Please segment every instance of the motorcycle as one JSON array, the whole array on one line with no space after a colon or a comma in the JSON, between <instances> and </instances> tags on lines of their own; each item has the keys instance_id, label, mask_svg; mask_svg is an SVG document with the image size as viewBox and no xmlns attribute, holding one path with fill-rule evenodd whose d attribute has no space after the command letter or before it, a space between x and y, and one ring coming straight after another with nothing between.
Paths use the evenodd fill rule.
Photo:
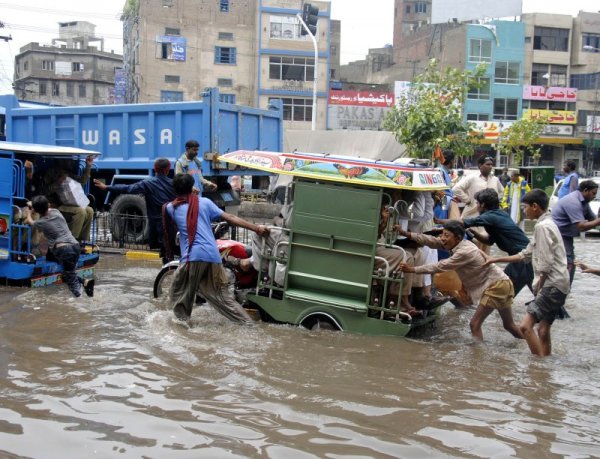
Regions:
<instances>
[{"instance_id":1,"label":"motorcycle","mask_svg":"<svg viewBox=\"0 0 600 459\"><path fill-rule=\"evenodd\" d=\"M213 232L220 255L229 281L229 285L233 290L238 301L243 304L246 302L246 294L251 290L255 290L257 285L258 276L258 272L252 268L248 271L242 270L239 266L239 260L245 259L251 256L251 248L244 243L229 239L224 238L230 228L227 222L220 222L213 225ZM178 259L169 262L162 267L155 279L153 287L153 296L157 299L167 299L176 269L179 267L180 262ZM203 303L204 299L197 297L196 303ZM177 246L179 234L177 234Z\"/></svg>"}]
</instances>

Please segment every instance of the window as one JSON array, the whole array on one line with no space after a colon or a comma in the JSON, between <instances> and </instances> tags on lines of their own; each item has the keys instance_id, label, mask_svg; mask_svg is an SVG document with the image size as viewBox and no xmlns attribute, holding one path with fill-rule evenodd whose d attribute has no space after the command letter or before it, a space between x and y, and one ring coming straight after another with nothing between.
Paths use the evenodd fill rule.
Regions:
<instances>
[{"instance_id":1,"label":"window","mask_svg":"<svg viewBox=\"0 0 600 459\"><path fill-rule=\"evenodd\" d=\"M75 72L83 72L84 70L84 64L80 62L72 62L72 71Z\"/></svg>"},{"instance_id":2,"label":"window","mask_svg":"<svg viewBox=\"0 0 600 459\"><path fill-rule=\"evenodd\" d=\"M467 121L488 121L489 119L489 114L475 113L468 113L467 116Z\"/></svg>"},{"instance_id":3,"label":"window","mask_svg":"<svg viewBox=\"0 0 600 459\"><path fill-rule=\"evenodd\" d=\"M180 76L178 75L165 75L164 78L165 83L179 83L180 81Z\"/></svg>"},{"instance_id":4,"label":"window","mask_svg":"<svg viewBox=\"0 0 600 459\"><path fill-rule=\"evenodd\" d=\"M84 83L80 83L78 86L78 91L79 97L86 97L86 84Z\"/></svg>"},{"instance_id":5,"label":"window","mask_svg":"<svg viewBox=\"0 0 600 459\"><path fill-rule=\"evenodd\" d=\"M490 40L475 39L471 39L469 49L469 62L491 62L491 53L492 45Z\"/></svg>"},{"instance_id":6,"label":"window","mask_svg":"<svg viewBox=\"0 0 600 459\"><path fill-rule=\"evenodd\" d=\"M24 61L23 64L23 70L26 71L28 70L29 65L28 61Z\"/></svg>"},{"instance_id":7,"label":"window","mask_svg":"<svg viewBox=\"0 0 600 459\"><path fill-rule=\"evenodd\" d=\"M592 73L588 74L583 74L571 75L570 84L571 87L577 88L580 90L594 90L600 86L600 73Z\"/></svg>"},{"instance_id":8,"label":"window","mask_svg":"<svg viewBox=\"0 0 600 459\"><path fill-rule=\"evenodd\" d=\"M517 62L497 61L495 65L495 76L494 83L515 84L519 84L519 74L520 64Z\"/></svg>"},{"instance_id":9,"label":"window","mask_svg":"<svg viewBox=\"0 0 600 459\"><path fill-rule=\"evenodd\" d=\"M230 4L229 0L219 0L219 7L221 12L229 12L230 10Z\"/></svg>"},{"instance_id":10,"label":"window","mask_svg":"<svg viewBox=\"0 0 600 459\"><path fill-rule=\"evenodd\" d=\"M221 93L219 96L220 102L222 102L230 104L235 104L236 97L235 94L226 94Z\"/></svg>"},{"instance_id":11,"label":"window","mask_svg":"<svg viewBox=\"0 0 600 459\"><path fill-rule=\"evenodd\" d=\"M47 85L45 81L40 81L39 84L39 95L41 96L45 96L47 93Z\"/></svg>"},{"instance_id":12,"label":"window","mask_svg":"<svg viewBox=\"0 0 600 459\"><path fill-rule=\"evenodd\" d=\"M290 57L276 57L272 56L269 61L269 78L276 80L314 81L314 59Z\"/></svg>"},{"instance_id":13,"label":"window","mask_svg":"<svg viewBox=\"0 0 600 459\"><path fill-rule=\"evenodd\" d=\"M156 58L174 61L186 61L187 41L184 37L170 35L156 36Z\"/></svg>"},{"instance_id":14,"label":"window","mask_svg":"<svg viewBox=\"0 0 600 459\"><path fill-rule=\"evenodd\" d=\"M478 88L473 86L469 88L467 96L468 99L483 100L490 100L490 78L480 78L478 83L480 83Z\"/></svg>"},{"instance_id":15,"label":"window","mask_svg":"<svg viewBox=\"0 0 600 459\"><path fill-rule=\"evenodd\" d=\"M425 3L416 3L415 6L415 13L426 13L427 11L427 4Z\"/></svg>"},{"instance_id":16,"label":"window","mask_svg":"<svg viewBox=\"0 0 600 459\"><path fill-rule=\"evenodd\" d=\"M165 27L165 35L179 36L180 34L180 30L179 28Z\"/></svg>"},{"instance_id":17,"label":"window","mask_svg":"<svg viewBox=\"0 0 600 459\"><path fill-rule=\"evenodd\" d=\"M585 52L600 53L600 34L582 33L582 47L583 51ZM583 49L586 46L590 46L597 49Z\"/></svg>"},{"instance_id":18,"label":"window","mask_svg":"<svg viewBox=\"0 0 600 459\"><path fill-rule=\"evenodd\" d=\"M569 34L569 29L564 29L545 27L536 27L534 29L534 43L533 48L536 50L559 51L568 52Z\"/></svg>"},{"instance_id":19,"label":"window","mask_svg":"<svg viewBox=\"0 0 600 459\"><path fill-rule=\"evenodd\" d=\"M229 32L219 32L218 35L218 40L227 41L233 41L234 39L234 34Z\"/></svg>"},{"instance_id":20,"label":"window","mask_svg":"<svg viewBox=\"0 0 600 459\"><path fill-rule=\"evenodd\" d=\"M60 94L60 87L59 82L52 82L52 96L59 96Z\"/></svg>"},{"instance_id":21,"label":"window","mask_svg":"<svg viewBox=\"0 0 600 459\"><path fill-rule=\"evenodd\" d=\"M236 48L232 47L220 47L216 46L215 49L215 64L236 64Z\"/></svg>"},{"instance_id":22,"label":"window","mask_svg":"<svg viewBox=\"0 0 600 459\"><path fill-rule=\"evenodd\" d=\"M500 98L498 99L494 99L493 104L493 118L497 120L516 120L518 111L518 99L508 99Z\"/></svg>"},{"instance_id":23,"label":"window","mask_svg":"<svg viewBox=\"0 0 600 459\"><path fill-rule=\"evenodd\" d=\"M545 86L554 86L567 87L567 66L561 65L539 64L535 62L532 66L532 78L531 76L532 85Z\"/></svg>"},{"instance_id":24,"label":"window","mask_svg":"<svg viewBox=\"0 0 600 459\"><path fill-rule=\"evenodd\" d=\"M160 95L160 102L178 102L183 101L183 92L179 91L171 91L161 90Z\"/></svg>"},{"instance_id":25,"label":"window","mask_svg":"<svg viewBox=\"0 0 600 459\"><path fill-rule=\"evenodd\" d=\"M218 78L217 81L217 86L222 87L232 87L233 85L233 81L232 79L222 78Z\"/></svg>"},{"instance_id":26,"label":"window","mask_svg":"<svg viewBox=\"0 0 600 459\"><path fill-rule=\"evenodd\" d=\"M331 45L330 48L330 52L331 56L337 56L337 46L335 45Z\"/></svg>"},{"instance_id":27,"label":"window","mask_svg":"<svg viewBox=\"0 0 600 459\"><path fill-rule=\"evenodd\" d=\"M575 111L575 103L566 102L546 101L523 100L522 102L524 111L526 109L537 109L546 110Z\"/></svg>"},{"instance_id":28,"label":"window","mask_svg":"<svg viewBox=\"0 0 600 459\"><path fill-rule=\"evenodd\" d=\"M294 98L282 98L283 112L283 119L290 121L312 121L312 99ZM270 99L269 102L271 102L275 99Z\"/></svg>"},{"instance_id":29,"label":"window","mask_svg":"<svg viewBox=\"0 0 600 459\"><path fill-rule=\"evenodd\" d=\"M74 83L69 81L66 84L66 93L67 97L74 97Z\"/></svg>"},{"instance_id":30,"label":"window","mask_svg":"<svg viewBox=\"0 0 600 459\"><path fill-rule=\"evenodd\" d=\"M405 10L406 14L410 14L411 12L411 5L407 4L405 8Z\"/></svg>"},{"instance_id":31,"label":"window","mask_svg":"<svg viewBox=\"0 0 600 459\"><path fill-rule=\"evenodd\" d=\"M272 15L270 18L270 38L274 39L297 40L310 40L310 37L301 35L302 27L297 18L298 17L292 16ZM318 39L318 31L314 38ZM317 27L318 29L318 22Z\"/></svg>"},{"instance_id":32,"label":"window","mask_svg":"<svg viewBox=\"0 0 600 459\"><path fill-rule=\"evenodd\" d=\"M42 70L53 71L54 69L54 61L47 60L43 60L42 63Z\"/></svg>"}]
</instances>

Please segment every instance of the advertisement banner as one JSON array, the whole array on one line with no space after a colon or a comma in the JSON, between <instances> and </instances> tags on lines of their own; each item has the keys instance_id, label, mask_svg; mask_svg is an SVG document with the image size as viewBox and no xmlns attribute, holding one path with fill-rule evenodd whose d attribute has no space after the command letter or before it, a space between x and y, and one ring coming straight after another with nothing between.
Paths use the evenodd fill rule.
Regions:
<instances>
[{"instance_id":1,"label":"advertisement banner","mask_svg":"<svg viewBox=\"0 0 600 459\"><path fill-rule=\"evenodd\" d=\"M525 85L523 88L523 99L528 100L552 101L569 102L576 102L577 98L577 88L551 87Z\"/></svg>"},{"instance_id":2,"label":"advertisement banner","mask_svg":"<svg viewBox=\"0 0 600 459\"><path fill-rule=\"evenodd\" d=\"M112 102L115 104L124 104L126 99L127 74L124 69L120 68L115 69L114 101Z\"/></svg>"},{"instance_id":3,"label":"advertisement banner","mask_svg":"<svg viewBox=\"0 0 600 459\"><path fill-rule=\"evenodd\" d=\"M546 125L541 135L548 136L572 136L575 128L571 125Z\"/></svg>"},{"instance_id":4,"label":"advertisement banner","mask_svg":"<svg viewBox=\"0 0 600 459\"><path fill-rule=\"evenodd\" d=\"M451 22L457 22L468 21L476 19L497 18L520 16L522 11L522 0L505 0L501 1L479 0L432 0L431 5L431 24L445 24Z\"/></svg>"},{"instance_id":5,"label":"advertisement banner","mask_svg":"<svg viewBox=\"0 0 600 459\"><path fill-rule=\"evenodd\" d=\"M594 132L596 133L600 133L600 116L587 116L586 125L586 133L590 133ZM593 130L592 128L593 125Z\"/></svg>"},{"instance_id":6,"label":"advertisement banner","mask_svg":"<svg viewBox=\"0 0 600 459\"><path fill-rule=\"evenodd\" d=\"M161 43L170 43L169 53L167 57L168 60L185 61L186 59L186 51L187 41L185 37L177 36L166 35L164 36L157 36L156 42Z\"/></svg>"},{"instance_id":7,"label":"advertisement banner","mask_svg":"<svg viewBox=\"0 0 600 459\"><path fill-rule=\"evenodd\" d=\"M549 124L576 124L577 120L576 112L574 111L551 110L533 109L523 110L523 118L527 119L542 118L547 118Z\"/></svg>"},{"instance_id":8,"label":"advertisement banner","mask_svg":"<svg viewBox=\"0 0 600 459\"><path fill-rule=\"evenodd\" d=\"M509 128L513 123L513 121L476 121L472 122L468 122L473 125L471 130L479 133L483 134L484 138L488 140L497 140L499 136L500 132Z\"/></svg>"},{"instance_id":9,"label":"advertisement banner","mask_svg":"<svg viewBox=\"0 0 600 459\"><path fill-rule=\"evenodd\" d=\"M391 109L390 107L372 106L344 105L330 105L328 108L328 129L376 130L381 130L383 122L387 114Z\"/></svg>"},{"instance_id":10,"label":"advertisement banner","mask_svg":"<svg viewBox=\"0 0 600 459\"><path fill-rule=\"evenodd\" d=\"M329 98L328 103L331 105L352 105L378 107L391 107L394 101L394 97L393 93L379 92L332 90L329 93Z\"/></svg>"}]
</instances>

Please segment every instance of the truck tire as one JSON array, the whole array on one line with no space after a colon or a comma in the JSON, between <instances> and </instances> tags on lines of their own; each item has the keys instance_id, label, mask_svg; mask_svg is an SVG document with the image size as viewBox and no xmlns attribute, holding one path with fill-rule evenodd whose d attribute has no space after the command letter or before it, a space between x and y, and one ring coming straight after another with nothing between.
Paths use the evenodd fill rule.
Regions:
<instances>
[{"instance_id":1,"label":"truck tire","mask_svg":"<svg viewBox=\"0 0 600 459\"><path fill-rule=\"evenodd\" d=\"M145 200L141 195L121 195L116 198L112 204L110 212L111 230L113 240L118 241L142 244L148 242L149 228Z\"/></svg>"}]
</instances>

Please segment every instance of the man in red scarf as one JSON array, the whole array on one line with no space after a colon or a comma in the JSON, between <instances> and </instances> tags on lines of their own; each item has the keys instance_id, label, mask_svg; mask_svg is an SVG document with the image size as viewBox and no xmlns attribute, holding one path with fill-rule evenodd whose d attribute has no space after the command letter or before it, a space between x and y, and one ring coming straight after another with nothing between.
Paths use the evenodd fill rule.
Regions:
<instances>
[{"instance_id":1,"label":"man in red scarf","mask_svg":"<svg viewBox=\"0 0 600 459\"><path fill-rule=\"evenodd\" d=\"M220 313L232 321L248 324L252 322L250 316L236 300L228 288L228 283L210 223L221 218L232 225L249 229L261 236L269 235L269 229L263 225L256 225L238 217L222 211L211 201L193 193L194 179L190 174L177 174L173 180L173 187L177 196L175 200L163 206L164 224L166 230L174 223L180 234L181 258L179 267L175 273L170 295L175 315L179 320L189 320L197 291Z\"/></svg>"}]
</instances>

